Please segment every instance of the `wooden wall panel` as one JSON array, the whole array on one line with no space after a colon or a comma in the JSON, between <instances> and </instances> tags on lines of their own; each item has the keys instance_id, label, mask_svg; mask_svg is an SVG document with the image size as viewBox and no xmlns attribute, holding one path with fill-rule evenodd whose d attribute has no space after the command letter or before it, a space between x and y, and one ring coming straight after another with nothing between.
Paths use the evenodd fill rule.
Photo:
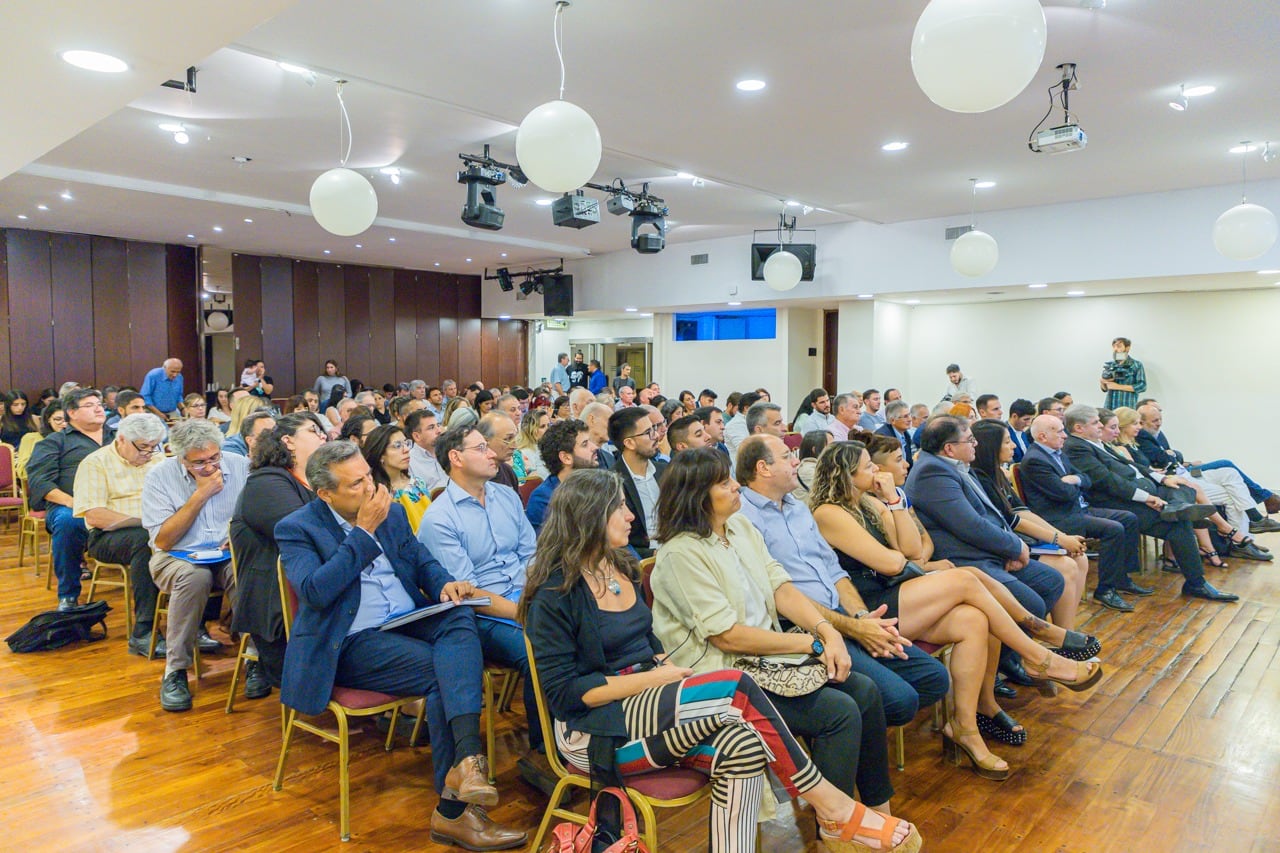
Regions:
<instances>
[{"instance_id":1,"label":"wooden wall panel","mask_svg":"<svg viewBox=\"0 0 1280 853\"><path fill-rule=\"evenodd\" d=\"M344 291L343 270L341 266L321 264L318 270L318 342L320 367L325 359L334 359L343 374L350 378L351 374L346 355L346 339L344 309Z\"/></svg>"},{"instance_id":2,"label":"wooden wall panel","mask_svg":"<svg viewBox=\"0 0 1280 853\"><path fill-rule=\"evenodd\" d=\"M125 241L106 237L92 237L91 252L94 326L93 341L95 361L95 376L100 385L136 385L140 380L133 377L131 371L131 338L127 256L127 245Z\"/></svg>"},{"instance_id":3,"label":"wooden wall panel","mask_svg":"<svg viewBox=\"0 0 1280 853\"><path fill-rule=\"evenodd\" d=\"M262 298L260 257L237 253L232 256L232 299L234 307L234 329L237 343L235 373L237 383L247 360L263 358L262 351ZM272 371L272 366L268 363L267 368L268 374L278 378Z\"/></svg>"},{"instance_id":4,"label":"wooden wall panel","mask_svg":"<svg viewBox=\"0 0 1280 853\"><path fill-rule=\"evenodd\" d=\"M527 357L525 331L525 322L516 320L499 321L498 336L498 356L499 360L498 383L505 385L527 385L526 361Z\"/></svg>"},{"instance_id":5,"label":"wooden wall panel","mask_svg":"<svg viewBox=\"0 0 1280 853\"><path fill-rule=\"evenodd\" d=\"M369 309L369 270L363 267L345 266L343 270L344 286L344 307L346 338L346 358L345 373L349 379L358 379L368 385L370 380L370 349L369 338L370 332Z\"/></svg>"},{"instance_id":6,"label":"wooden wall panel","mask_svg":"<svg viewBox=\"0 0 1280 853\"><path fill-rule=\"evenodd\" d=\"M204 374L200 333L201 326L197 254L194 247L168 244L165 248L166 266L166 293L168 336L168 354L183 361L184 390L188 393L202 391L208 380Z\"/></svg>"},{"instance_id":7,"label":"wooden wall panel","mask_svg":"<svg viewBox=\"0 0 1280 853\"><path fill-rule=\"evenodd\" d=\"M452 276L433 276L434 290L430 310L436 315L438 330L438 367L440 380L453 379L459 384L459 391L463 390L472 380L460 375L458 352L459 330L458 307L458 293Z\"/></svg>"},{"instance_id":8,"label":"wooden wall panel","mask_svg":"<svg viewBox=\"0 0 1280 853\"><path fill-rule=\"evenodd\" d=\"M496 319L480 319L481 333L481 370L480 375L486 388L500 385L499 328L500 321Z\"/></svg>"},{"instance_id":9,"label":"wooden wall panel","mask_svg":"<svg viewBox=\"0 0 1280 853\"><path fill-rule=\"evenodd\" d=\"M397 370L397 352L394 275L393 270L377 268L370 270L369 300L370 316L370 365L367 377L362 379L367 386L378 387L387 382L395 383L399 381Z\"/></svg>"},{"instance_id":10,"label":"wooden wall panel","mask_svg":"<svg viewBox=\"0 0 1280 853\"><path fill-rule=\"evenodd\" d=\"M273 396L278 397L294 394L295 356L295 339L293 305L293 261L287 258L265 257L260 261L263 329L262 357L266 362L269 374L275 379Z\"/></svg>"},{"instance_id":11,"label":"wooden wall panel","mask_svg":"<svg viewBox=\"0 0 1280 853\"><path fill-rule=\"evenodd\" d=\"M57 387L61 382L54 372L49 234L42 232L9 229L7 233L8 271L10 311L10 348L13 385L27 392L33 400L37 399L39 391L46 387Z\"/></svg>"},{"instance_id":12,"label":"wooden wall panel","mask_svg":"<svg viewBox=\"0 0 1280 853\"><path fill-rule=\"evenodd\" d=\"M460 384L468 384L482 378L480 301L479 284L473 277L453 276L454 286L457 290L458 306L458 369Z\"/></svg>"},{"instance_id":13,"label":"wooden wall panel","mask_svg":"<svg viewBox=\"0 0 1280 853\"><path fill-rule=\"evenodd\" d=\"M51 291L51 311L53 323L54 373L63 381L76 381L84 385L97 385L93 350L94 326L90 240L88 236L58 233L50 235Z\"/></svg>"},{"instance_id":14,"label":"wooden wall panel","mask_svg":"<svg viewBox=\"0 0 1280 853\"><path fill-rule=\"evenodd\" d=\"M395 378L387 381L397 382L420 378L432 381L418 371L418 328L417 293L419 286L416 273L410 270L394 270L393 276L394 345L395 349Z\"/></svg>"},{"instance_id":15,"label":"wooden wall panel","mask_svg":"<svg viewBox=\"0 0 1280 853\"><path fill-rule=\"evenodd\" d=\"M293 302L295 365L295 392L299 393L313 386L316 378L322 372L324 359L329 357L321 354L318 320L319 316L318 293L319 270L316 262L300 261L293 264Z\"/></svg>"},{"instance_id":16,"label":"wooden wall panel","mask_svg":"<svg viewBox=\"0 0 1280 853\"><path fill-rule=\"evenodd\" d=\"M13 388L10 357L8 282L8 269L6 245L6 232L0 228L0 389L7 391Z\"/></svg>"},{"instance_id":17,"label":"wooden wall panel","mask_svg":"<svg viewBox=\"0 0 1280 853\"><path fill-rule=\"evenodd\" d=\"M162 244L129 242L126 251L129 281L131 329L130 342L130 383L139 387L147 371L160 365L168 357L167 322L167 289L165 248Z\"/></svg>"}]
</instances>

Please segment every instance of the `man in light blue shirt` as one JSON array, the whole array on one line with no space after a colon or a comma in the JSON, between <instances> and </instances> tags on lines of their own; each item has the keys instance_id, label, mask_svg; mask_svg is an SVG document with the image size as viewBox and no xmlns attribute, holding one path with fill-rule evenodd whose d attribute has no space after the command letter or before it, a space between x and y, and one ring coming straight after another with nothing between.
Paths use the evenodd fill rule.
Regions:
<instances>
[{"instance_id":1,"label":"man in light blue shirt","mask_svg":"<svg viewBox=\"0 0 1280 853\"><path fill-rule=\"evenodd\" d=\"M870 614L831 547L824 541L808 508L790 494L797 487L796 470L799 464L777 436L758 434L743 441L738 450L736 476L741 485L741 511L761 533L770 554L780 563L796 585L845 638L854 671L870 677L881 691L887 725L904 725L913 718L921 705L931 705L946 694L949 682L945 666L897 634L896 619L883 619L884 605Z\"/></svg>"},{"instance_id":2,"label":"man in light blue shirt","mask_svg":"<svg viewBox=\"0 0 1280 853\"><path fill-rule=\"evenodd\" d=\"M169 419L179 414L183 396L182 362L176 358L169 358L164 361L162 366L150 370L144 378L140 392L148 408L163 419Z\"/></svg>"},{"instance_id":3,"label":"man in light blue shirt","mask_svg":"<svg viewBox=\"0 0 1280 853\"><path fill-rule=\"evenodd\" d=\"M567 395L571 387L567 366L570 358L567 353L558 353L556 365L552 368L549 379L554 391L557 396Z\"/></svg>"},{"instance_id":4,"label":"man in light blue shirt","mask_svg":"<svg viewBox=\"0 0 1280 853\"><path fill-rule=\"evenodd\" d=\"M543 738L538 722L522 628L515 622L516 606L525 586L526 568L536 548L536 537L517 492L491 480L498 472L497 455L472 423L451 428L436 440L436 458L450 479L446 487L425 512L417 536L455 580L472 582L478 595L491 597L491 605L479 608L477 624L486 660L517 669L523 678L531 749L541 749Z\"/></svg>"}]
</instances>

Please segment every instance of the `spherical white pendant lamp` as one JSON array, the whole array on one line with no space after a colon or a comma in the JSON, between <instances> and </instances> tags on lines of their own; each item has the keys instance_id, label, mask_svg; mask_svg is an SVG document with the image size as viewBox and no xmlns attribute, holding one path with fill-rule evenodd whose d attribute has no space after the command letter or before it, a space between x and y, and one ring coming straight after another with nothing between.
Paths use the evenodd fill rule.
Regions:
<instances>
[{"instance_id":1,"label":"spherical white pendant lamp","mask_svg":"<svg viewBox=\"0 0 1280 853\"><path fill-rule=\"evenodd\" d=\"M988 234L978 230L971 230L957 238L952 247L950 254L950 260L953 270L968 277L976 277L984 275L993 270L998 262L999 256L998 245L995 239Z\"/></svg>"},{"instance_id":2,"label":"spherical white pendant lamp","mask_svg":"<svg viewBox=\"0 0 1280 853\"><path fill-rule=\"evenodd\" d=\"M592 179L599 165L602 153L602 143L599 131L592 117L579 106L565 100L555 100L536 107L521 121L516 140L516 156L521 169L535 185L548 192L561 193L573 191Z\"/></svg>"},{"instance_id":3,"label":"spherical white pendant lamp","mask_svg":"<svg viewBox=\"0 0 1280 853\"><path fill-rule=\"evenodd\" d=\"M782 248L770 254L763 266L763 274L766 284L775 291L782 292L789 291L795 288L801 280L803 271L802 263L796 255Z\"/></svg>"},{"instance_id":4,"label":"spherical white pendant lamp","mask_svg":"<svg viewBox=\"0 0 1280 853\"><path fill-rule=\"evenodd\" d=\"M326 231L339 236L352 236L362 233L370 227L377 216L378 206L377 195L371 182L361 174L350 169L340 167L329 170L318 177L311 187L309 199L313 217Z\"/></svg>"},{"instance_id":5,"label":"spherical white pendant lamp","mask_svg":"<svg viewBox=\"0 0 1280 853\"><path fill-rule=\"evenodd\" d=\"M1246 261L1257 258L1269 251L1275 243L1280 232L1275 214L1267 208L1251 203L1242 203L1220 214L1213 227L1212 238L1216 250L1223 256L1233 260Z\"/></svg>"}]
</instances>

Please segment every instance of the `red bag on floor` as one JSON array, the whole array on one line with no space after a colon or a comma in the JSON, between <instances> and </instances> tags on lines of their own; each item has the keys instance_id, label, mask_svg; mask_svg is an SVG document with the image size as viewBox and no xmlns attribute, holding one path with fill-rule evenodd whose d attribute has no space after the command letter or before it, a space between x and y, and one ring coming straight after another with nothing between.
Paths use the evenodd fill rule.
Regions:
<instances>
[{"instance_id":1,"label":"red bag on floor","mask_svg":"<svg viewBox=\"0 0 1280 853\"><path fill-rule=\"evenodd\" d=\"M564 822L554 827L539 853L605 853L650 853L639 838L638 826L633 806L623 790L615 786L602 789L593 801L586 824L582 826L569 822ZM621 818L620 837L596 838L599 830L603 837L606 833L599 826L597 819L597 806L605 795L617 800Z\"/></svg>"}]
</instances>

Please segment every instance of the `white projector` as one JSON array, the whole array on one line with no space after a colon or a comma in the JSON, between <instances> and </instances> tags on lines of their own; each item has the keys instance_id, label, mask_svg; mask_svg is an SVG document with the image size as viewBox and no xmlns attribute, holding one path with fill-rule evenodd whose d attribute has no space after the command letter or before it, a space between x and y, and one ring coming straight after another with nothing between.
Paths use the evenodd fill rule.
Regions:
<instances>
[{"instance_id":1,"label":"white projector","mask_svg":"<svg viewBox=\"0 0 1280 853\"><path fill-rule=\"evenodd\" d=\"M1087 144L1087 134L1077 125L1069 124L1048 129L1037 133L1030 145L1031 149L1038 153L1057 154L1071 152L1085 148Z\"/></svg>"}]
</instances>

